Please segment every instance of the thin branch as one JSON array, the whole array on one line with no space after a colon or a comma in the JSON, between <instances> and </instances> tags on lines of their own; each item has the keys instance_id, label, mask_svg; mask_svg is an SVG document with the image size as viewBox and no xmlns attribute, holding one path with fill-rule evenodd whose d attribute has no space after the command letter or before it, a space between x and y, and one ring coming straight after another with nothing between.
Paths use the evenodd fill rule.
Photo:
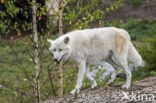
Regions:
<instances>
[{"instance_id":1,"label":"thin branch","mask_svg":"<svg viewBox=\"0 0 156 103\"><path fill-rule=\"evenodd\" d=\"M33 82L35 84L34 81L31 79L30 76L28 75L29 73L24 69L24 67L20 59L18 56L18 55L17 55L18 53L15 51L14 48L11 47L12 51L13 51L18 61L19 61L19 65L17 65L19 68L26 76L28 78L29 81L29 83L31 87L35 87L32 85ZM20 66L19 66L20 65Z\"/></svg>"},{"instance_id":2,"label":"thin branch","mask_svg":"<svg viewBox=\"0 0 156 103\"><path fill-rule=\"evenodd\" d=\"M41 90L44 85L45 85L49 78L47 77L42 84L42 86L40 88Z\"/></svg>"},{"instance_id":3,"label":"thin branch","mask_svg":"<svg viewBox=\"0 0 156 103\"><path fill-rule=\"evenodd\" d=\"M20 89L13 89L15 90L9 89L11 88L3 84L2 86L9 90L10 91L15 91L26 97L27 97L33 102L35 101L31 98L33 97L34 99L34 96L29 94L29 93L24 92L19 90Z\"/></svg>"},{"instance_id":4,"label":"thin branch","mask_svg":"<svg viewBox=\"0 0 156 103\"><path fill-rule=\"evenodd\" d=\"M27 51L34 64L35 64L33 57L34 58L31 54L30 50L27 48L26 49Z\"/></svg>"},{"instance_id":5,"label":"thin branch","mask_svg":"<svg viewBox=\"0 0 156 103\"><path fill-rule=\"evenodd\" d=\"M42 66L40 66L40 68L37 78L39 79L40 74L42 70Z\"/></svg>"},{"instance_id":6,"label":"thin branch","mask_svg":"<svg viewBox=\"0 0 156 103\"><path fill-rule=\"evenodd\" d=\"M26 6L27 4L23 2L21 3L20 1L16 0L16 3L28 10L31 10ZM27 0L27 1L28 1L29 0ZM28 2L28 4L29 4L29 3Z\"/></svg>"},{"instance_id":7,"label":"thin branch","mask_svg":"<svg viewBox=\"0 0 156 103\"><path fill-rule=\"evenodd\" d=\"M67 64L69 63L69 61L65 61L67 62L63 63L62 68Z\"/></svg>"},{"instance_id":8,"label":"thin branch","mask_svg":"<svg viewBox=\"0 0 156 103\"><path fill-rule=\"evenodd\" d=\"M50 82L53 93L56 98L56 93L53 83L53 78L51 76L51 72L50 67L48 67L48 71Z\"/></svg>"},{"instance_id":9,"label":"thin branch","mask_svg":"<svg viewBox=\"0 0 156 103\"><path fill-rule=\"evenodd\" d=\"M43 82L41 88L45 85L49 78L48 76ZM53 73L56 74L57 77L58 73L58 72ZM49 67L49 66L48 65L48 67ZM55 66L55 68L56 68L56 67ZM48 72L48 71L47 70L47 72ZM52 75L52 74L51 73L51 75ZM55 77L55 76L54 75L54 77ZM52 78L53 78L53 77L52 76Z\"/></svg>"},{"instance_id":10,"label":"thin branch","mask_svg":"<svg viewBox=\"0 0 156 103\"><path fill-rule=\"evenodd\" d=\"M45 48L45 46L44 46L40 48L39 55L41 58L41 62L42 60L42 55Z\"/></svg>"},{"instance_id":11,"label":"thin branch","mask_svg":"<svg viewBox=\"0 0 156 103\"><path fill-rule=\"evenodd\" d=\"M32 2L29 0L27 0L28 4L30 4L32 7Z\"/></svg>"},{"instance_id":12,"label":"thin branch","mask_svg":"<svg viewBox=\"0 0 156 103\"><path fill-rule=\"evenodd\" d=\"M35 43L32 37L31 38L29 34L28 36L29 40L32 42L33 42L34 45Z\"/></svg>"}]
</instances>

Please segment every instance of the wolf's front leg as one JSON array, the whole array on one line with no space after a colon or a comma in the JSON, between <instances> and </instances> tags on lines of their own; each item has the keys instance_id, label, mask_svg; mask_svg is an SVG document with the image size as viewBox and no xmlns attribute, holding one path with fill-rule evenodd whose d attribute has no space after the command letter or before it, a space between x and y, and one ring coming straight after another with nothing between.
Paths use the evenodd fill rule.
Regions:
<instances>
[{"instance_id":1,"label":"wolf's front leg","mask_svg":"<svg viewBox=\"0 0 156 103\"><path fill-rule=\"evenodd\" d=\"M85 73L86 67L86 61L81 61L79 65L79 69L77 82L76 87L75 89L71 91L71 94L79 93L80 90L82 85L83 78Z\"/></svg>"}]
</instances>

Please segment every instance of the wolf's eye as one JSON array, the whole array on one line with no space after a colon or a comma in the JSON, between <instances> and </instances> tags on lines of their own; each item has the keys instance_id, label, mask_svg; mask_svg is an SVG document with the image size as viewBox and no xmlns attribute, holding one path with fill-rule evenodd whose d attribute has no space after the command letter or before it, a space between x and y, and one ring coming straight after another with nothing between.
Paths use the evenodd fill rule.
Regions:
<instances>
[{"instance_id":1,"label":"wolf's eye","mask_svg":"<svg viewBox=\"0 0 156 103\"><path fill-rule=\"evenodd\" d=\"M63 50L61 49L59 49L59 52Z\"/></svg>"},{"instance_id":2,"label":"wolf's eye","mask_svg":"<svg viewBox=\"0 0 156 103\"><path fill-rule=\"evenodd\" d=\"M56 51L56 49L53 49L53 51Z\"/></svg>"}]
</instances>

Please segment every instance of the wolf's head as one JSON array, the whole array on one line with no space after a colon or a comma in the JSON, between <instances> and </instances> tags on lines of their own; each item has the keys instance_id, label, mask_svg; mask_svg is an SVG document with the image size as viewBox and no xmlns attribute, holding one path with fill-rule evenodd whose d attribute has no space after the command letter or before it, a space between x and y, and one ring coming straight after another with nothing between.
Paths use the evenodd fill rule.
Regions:
<instances>
[{"instance_id":1,"label":"wolf's head","mask_svg":"<svg viewBox=\"0 0 156 103\"><path fill-rule=\"evenodd\" d=\"M67 56L69 52L69 45L68 47L69 41L70 41L68 36L63 36L65 37L61 37L55 40L53 40L47 39L47 40L51 45L49 49L49 51L53 54L54 58L54 62L55 61L58 63L60 63L61 60L63 60L63 58L67 57Z\"/></svg>"}]
</instances>

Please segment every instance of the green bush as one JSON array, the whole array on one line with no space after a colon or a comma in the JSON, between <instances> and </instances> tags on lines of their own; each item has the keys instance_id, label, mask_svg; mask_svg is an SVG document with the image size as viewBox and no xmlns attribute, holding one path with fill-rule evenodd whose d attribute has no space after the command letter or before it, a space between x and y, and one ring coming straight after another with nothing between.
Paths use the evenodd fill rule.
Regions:
<instances>
[{"instance_id":1,"label":"green bush","mask_svg":"<svg viewBox=\"0 0 156 103\"><path fill-rule=\"evenodd\" d=\"M129 33L132 39L132 40L136 40L140 38L150 37L151 36L156 34L156 28L155 30L156 26L156 20L151 20L151 21L146 19L142 20L137 22L137 21L131 18L132 19L128 19L123 25L122 23L120 27L126 29Z\"/></svg>"},{"instance_id":2,"label":"green bush","mask_svg":"<svg viewBox=\"0 0 156 103\"><path fill-rule=\"evenodd\" d=\"M145 68L148 68L150 70L155 70L156 66L156 36L151 36L153 37L147 38L145 40L145 38L140 41L143 42L142 46L138 47L139 50L142 55L142 56L146 62L146 65L149 66Z\"/></svg>"},{"instance_id":3,"label":"green bush","mask_svg":"<svg viewBox=\"0 0 156 103\"><path fill-rule=\"evenodd\" d=\"M132 4L135 6L140 6L143 2L143 0L132 0Z\"/></svg>"}]
</instances>

